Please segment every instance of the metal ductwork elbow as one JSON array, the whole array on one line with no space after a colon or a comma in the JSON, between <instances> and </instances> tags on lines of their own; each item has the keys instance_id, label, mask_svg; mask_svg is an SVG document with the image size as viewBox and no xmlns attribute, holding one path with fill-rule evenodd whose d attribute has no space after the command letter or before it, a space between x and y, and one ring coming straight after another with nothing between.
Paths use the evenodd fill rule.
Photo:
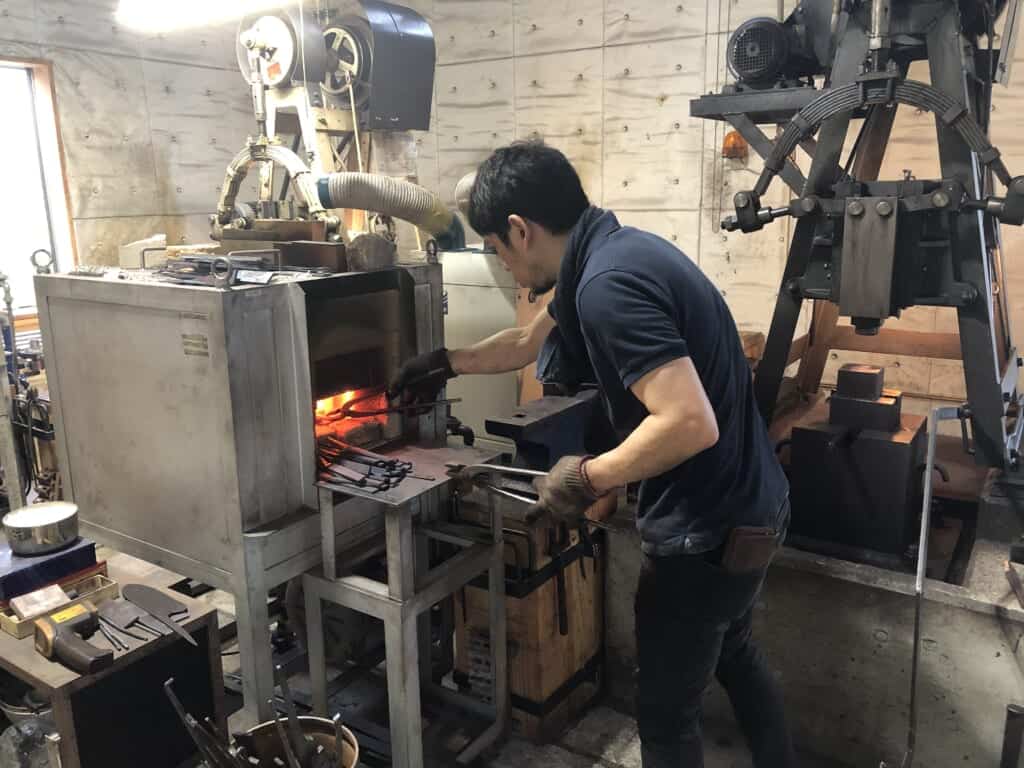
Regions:
<instances>
[{"instance_id":1,"label":"metal ductwork elbow","mask_svg":"<svg viewBox=\"0 0 1024 768\"><path fill-rule=\"evenodd\" d=\"M345 208L371 211L406 221L431 235L437 242L439 249L444 250L460 249L465 247L465 232L458 217L448 209L437 195L415 184L376 174L353 172L338 172L322 177L318 182L319 198L325 208Z\"/></svg>"}]
</instances>

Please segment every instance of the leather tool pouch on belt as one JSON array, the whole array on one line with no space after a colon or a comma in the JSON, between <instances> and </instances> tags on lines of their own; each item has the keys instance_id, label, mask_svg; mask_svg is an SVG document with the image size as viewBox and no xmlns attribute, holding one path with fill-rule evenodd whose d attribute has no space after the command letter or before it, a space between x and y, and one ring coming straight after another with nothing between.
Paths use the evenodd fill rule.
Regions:
<instances>
[{"instance_id":1,"label":"leather tool pouch on belt","mask_svg":"<svg viewBox=\"0 0 1024 768\"><path fill-rule=\"evenodd\" d=\"M721 566L730 573L746 573L767 567L771 561L780 544L779 532L773 528L759 527L740 527L732 528L723 551Z\"/></svg>"}]
</instances>

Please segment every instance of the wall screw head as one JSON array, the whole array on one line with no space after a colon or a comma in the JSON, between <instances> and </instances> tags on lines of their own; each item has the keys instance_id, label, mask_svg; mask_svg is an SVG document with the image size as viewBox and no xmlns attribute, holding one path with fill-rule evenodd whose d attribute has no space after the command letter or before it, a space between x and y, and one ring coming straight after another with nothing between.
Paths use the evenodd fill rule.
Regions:
<instances>
[{"instance_id":1,"label":"wall screw head","mask_svg":"<svg viewBox=\"0 0 1024 768\"><path fill-rule=\"evenodd\" d=\"M750 201L749 196L743 192L738 192L734 197L734 203L737 208L744 208L748 206Z\"/></svg>"},{"instance_id":2,"label":"wall screw head","mask_svg":"<svg viewBox=\"0 0 1024 768\"><path fill-rule=\"evenodd\" d=\"M931 198L932 205L938 208L944 208L948 206L950 202L950 198L947 192L940 190L934 193Z\"/></svg>"},{"instance_id":3,"label":"wall screw head","mask_svg":"<svg viewBox=\"0 0 1024 768\"><path fill-rule=\"evenodd\" d=\"M893 211L893 206L888 200L882 200L877 203L876 208L877 213L882 217L887 217L891 215Z\"/></svg>"},{"instance_id":4,"label":"wall screw head","mask_svg":"<svg viewBox=\"0 0 1024 768\"><path fill-rule=\"evenodd\" d=\"M858 217L864 214L864 205L858 200L853 200L848 205L848 212L851 216Z\"/></svg>"}]
</instances>

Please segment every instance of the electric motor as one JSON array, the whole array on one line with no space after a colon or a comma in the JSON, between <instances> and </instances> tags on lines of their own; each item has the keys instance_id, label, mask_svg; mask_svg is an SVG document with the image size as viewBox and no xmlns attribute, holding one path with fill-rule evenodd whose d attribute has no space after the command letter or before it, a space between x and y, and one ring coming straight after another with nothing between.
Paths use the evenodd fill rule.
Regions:
<instances>
[{"instance_id":1,"label":"electric motor","mask_svg":"<svg viewBox=\"0 0 1024 768\"><path fill-rule=\"evenodd\" d=\"M738 81L752 83L761 83L773 80L783 72L790 53L789 35L783 24L771 18L759 17L744 22L732 35L728 44L728 67Z\"/></svg>"}]
</instances>

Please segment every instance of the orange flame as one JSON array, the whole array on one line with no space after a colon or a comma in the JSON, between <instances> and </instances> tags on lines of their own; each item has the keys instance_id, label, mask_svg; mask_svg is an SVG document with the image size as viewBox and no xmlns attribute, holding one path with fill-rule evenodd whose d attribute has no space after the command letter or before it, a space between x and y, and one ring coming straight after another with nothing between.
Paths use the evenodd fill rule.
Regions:
<instances>
[{"instance_id":1,"label":"orange flame","mask_svg":"<svg viewBox=\"0 0 1024 768\"><path fill-rule=\"evenodd\" d=\"M315 414L317 418L323 418L334 412L339 410L345 405L357 397L357 391L347 391L316 401Z\"/></svg>"},{"instance_id":2,"label":"orange flame","mask_svg":"<svg viewBox=\"0 0 1024 768\"><path fill-rule=\"evenodd\" d=\"M334 434L342 437L353 429L369 423L387 424L387 415L342 417L339 411L347 404L363 395L368 394L368 390L345 391L316 401L315 408L316 433L318 437L327 434ZM360 405L361 409L370 410L388 407L386 393L380 393L378 397L370 398Z\"/></svg>"}]
</instances>

